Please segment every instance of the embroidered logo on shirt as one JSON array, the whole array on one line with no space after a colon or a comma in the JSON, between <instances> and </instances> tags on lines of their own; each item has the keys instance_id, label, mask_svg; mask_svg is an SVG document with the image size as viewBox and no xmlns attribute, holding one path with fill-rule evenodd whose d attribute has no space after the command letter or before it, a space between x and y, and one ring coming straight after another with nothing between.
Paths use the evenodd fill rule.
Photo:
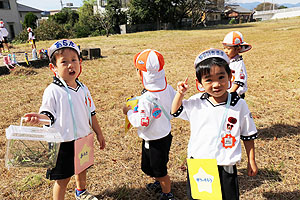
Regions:
<instances>
[{"instance_id":1,"label":"embroidered logo on shirt","mask_svg":"<svg viewBox=\"0 0 300 200\"><path fill-rule=\"evenodd\" d=\"M156 119L160 118L161 116L162 110L158 107L156 105L152 111L152 116Z\"/></svg>"},{"instance_id":2,"label":"embroidered logo on shirt","mask_svg":"<svg viewBox=\"0 0 300 200\"><path fill-rule=\"evenodd\" d=\"M134 107L133 112L133 113L137 113L138 111L138 104Z\"/></svg>"},{"instance_id":3,"label":"embroidered logo on shirt","mask_svg":"<svg viewBox=\"0 0 300 200\"><path fill-rule=\"evenodd\" d=\"M225 149L234 147L235 145L236 140L235 137L230 134L226 134L225 137L223 137L221 142L223 143L223 146Z\"/></svg>"},{"instance_id":4,"label":"embroidered logo on shirt","mask_svg":"<svg viewBox=\"0 0 300 200\"><path fill-rule=\"evenodd\" d=\"M149 124L149 117L145 117L147 118L141 118L141 126L143 126L147 127Z\"/></svg>"}]
</instances>

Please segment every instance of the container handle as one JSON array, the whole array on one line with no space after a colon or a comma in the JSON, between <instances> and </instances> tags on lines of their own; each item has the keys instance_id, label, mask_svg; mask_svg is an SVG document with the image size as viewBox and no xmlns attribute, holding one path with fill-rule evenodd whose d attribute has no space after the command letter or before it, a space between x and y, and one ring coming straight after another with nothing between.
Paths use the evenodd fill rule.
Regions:
<instances>
[{"instance_id":1,"label":"container handle","mask_svg":"<svg viewBox=\"0 0 300 200\"><path fill-rule=\"evenodd\" d=\"M51 127L51 120L43 119L39 119L40 122L48 122L50 127ZM27 117L21 117L20 127L21 125L22 127L23 122L26 118Z\"/></svg>"}]
</instances>

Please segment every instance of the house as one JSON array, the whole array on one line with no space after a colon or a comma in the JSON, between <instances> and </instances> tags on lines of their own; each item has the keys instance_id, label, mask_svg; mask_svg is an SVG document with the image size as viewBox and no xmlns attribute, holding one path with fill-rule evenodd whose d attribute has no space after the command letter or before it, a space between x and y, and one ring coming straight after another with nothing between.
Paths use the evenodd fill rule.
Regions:
<instances>
[{"instance_id":1,"label":"house","mask_svg":"<svg viewBox=\"0 0 300 200\"><path fill-rule=\"evenodd\" d=\"M22 23L20 23L24 21L25 16L28 12L32 12L34 14L40 19L43 16L41 15L42 11L38 9L37 9L21 4L17 3L16 0L0 0L0 20L3 21L9 33L9 37L7 37L11 40L23 30Z\"/></svg>"},{"instance_id":2,"label":"house","mask_svg":"<svg viewBox=\"0 0 300 200\"><path fill-rule=\"evenodd\" d=\"M0 0L0 20L3 21L5 26L10 34L9 35L9 39L13 39L18 33L22 31L22 25L20 22L20 16L19 14L17 5L16 0Z\"/></svg>"},{"instance_id":3,"label":"house","mask_svg":"<svg viewBox=\"0 0 300 200\"><path fill-rule=\"evenodd\" d=\"M23 5L19 3L17 3L17 8L19 12L20 18L21 21L23 22L25 18L26 14L30 12L37 16L39 20L42 16L42 12L44 11L34 8L24 5Z\"/></svg>"},{"instance_id":4,"label":"house","mask_svg":"<svg viewBox=\"0 0 300 200\"><path fill-rule=\"evenodd\" d=\"M240 22L238 23L244 22L248 22L252 20L253 16L253 11L247 9L235 4L229 4L225 6L225 10L224 12L226 17L231 18L237 19Z\"/></svg>"},{"instance_id":5,"label":"house","mask_svg":"<svg viewBox=\"0 0 300 200\"><path fill-rule=\"evenodd\" d=\"M109 0L96 0L96 3L93 8L94 8L94 14L101 13L103 13L105 10L106 5L107 7L107 1ZM128 9L130 0L120 0L121 6L122 4L122 9L120 10L124 11Z\"/></svg>"}]
</instances>

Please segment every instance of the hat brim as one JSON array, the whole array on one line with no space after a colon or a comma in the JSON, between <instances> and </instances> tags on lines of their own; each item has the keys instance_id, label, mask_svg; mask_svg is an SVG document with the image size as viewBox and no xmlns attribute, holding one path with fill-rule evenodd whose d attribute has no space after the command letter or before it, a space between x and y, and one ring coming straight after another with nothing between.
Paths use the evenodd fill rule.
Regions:
<instances>
[{"instance_id":1,"label":"hat brim","mask_svg":"<svg viewBox=\"0 0 300 200\"><path fill-rule=\"evenodd\" d=\"M248 51L253 48L252 47L250 44L249 44L245 42L244 41L241 45L240 43L241 48L240 53L243 53Z\"/></svg>"},{"instance_id":2,"label":"hat brim","mask_svg":"<svg viewBox=\"0 0 300 200\"><path fill-rule=\"evenodd\" d=\"M159 92L165 90L167 86L167 81L166 79L164 70L161 70L161 71L153 73L149 72L141 71L142 73L142 79L143 85L145 89L151 92Z\"/></svg>"}]
</instances>

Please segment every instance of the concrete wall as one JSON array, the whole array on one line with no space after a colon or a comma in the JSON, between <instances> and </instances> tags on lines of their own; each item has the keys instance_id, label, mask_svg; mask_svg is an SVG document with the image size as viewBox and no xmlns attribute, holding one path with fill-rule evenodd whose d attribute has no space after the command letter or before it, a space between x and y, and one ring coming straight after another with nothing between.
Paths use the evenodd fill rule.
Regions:
<instances>
[{"instance_id":1,"label":"concrete wall","mask_svg":"<svg viewBox=\"0 0 300 200\"><path fill-rule=\"evenodd\" d=\"M20 19L19 14L17 8L16 0L9 0L10 8L11 9L1 9L0 7L0 20L4 21L5 26L8 31L9 31L10 35L9 34L9 39L13 39L12 38L14 34L15 36L20 32L22 31L22 26L20 22Z\"/></svg>"}]
</instances>

